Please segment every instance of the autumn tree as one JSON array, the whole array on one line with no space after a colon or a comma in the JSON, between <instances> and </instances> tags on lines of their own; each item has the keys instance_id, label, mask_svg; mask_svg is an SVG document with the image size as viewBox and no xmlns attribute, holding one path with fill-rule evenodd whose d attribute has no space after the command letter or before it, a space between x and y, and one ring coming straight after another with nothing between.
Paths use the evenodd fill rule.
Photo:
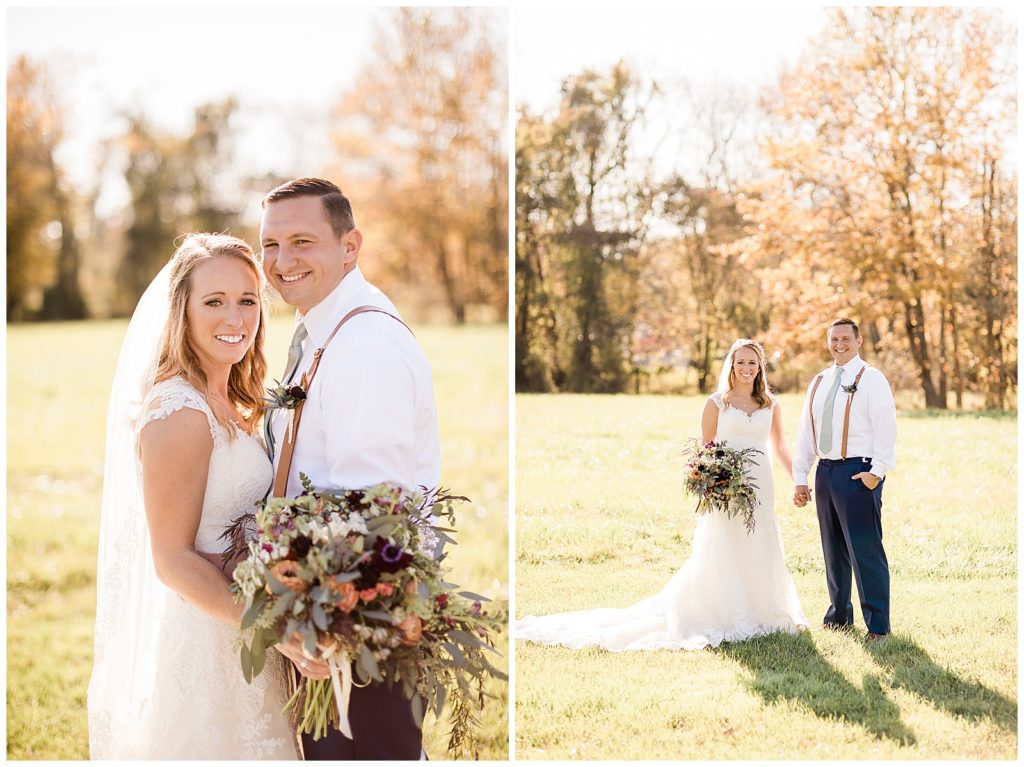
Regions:
<instances>
[{"instance_id":1,"label":"autumn tree","mask_svg":"<svg viewBox=\"0 0 1024 767\"><path fill-rule=\"evenodd\" d=\"M45 65L20 55L8 70L7 95L7 310L9 319L16 320L39 316L74 319L84 317L87 310L78 285L78 250L72 213L73 196L55 159L55 152L63 138L65 117L52 77Z\"/></svg>"},{"instance_id":2,"label":"autumn tree","mask_svg":"<svg viewBox=\"0 0 1024 767\"><path fill-rule=\"evenodd\" d=\"M957 307L970 301L964 290L984 237L984 212L976 209L985 160L977 153L983 145L998 164L1010 129L1005 72L995 70L995 49L1004 42L999 27L986 12L972 9L904 8L832 10L831 22L764 101L769 114L763 149L775 174L748 197L748 208L764 228L756 248L774 263L761 274L776 290L773 320L789 331L789 345L805 342L834 314L860 314L870 340L883 352L908 353L915 371L927 407L946 407L946 375L961 365L957 340L948 337L958 329ZM986 354L998 356L997 343ZM785 295L801 298L787 304Z\"/></svg>"},{"instance_id":3,"label":"autumn tree","mask_svg":"<svg viewBox=\"0 0 1024 767\"><path fill-rule=\"evenodd\" d=\"M192 231L228 231L237 227L240 211L239 196L223 189L230 170L231 119L236 103L230 98L221 102L201 105L196 110L192 131L184 135L174 135L156 127L142 114L127 116L128 127L121 136L120 149L125 161L124 178L130 192L129 221L125 233L125 250L117 273L119 290L116 301L116 314L129 315L146 287L172 254L178 237Z\"/></svg>"},{"instance_id":4,"label":"autumn tree","mask_svg":"<svg viewBox=\"0 0 1024 767\"><path fill-rule=\"evenodd\" d=\"M487 305L497 317L507 317L508 291L508 167L506 147L507 86L502 38L487 15L475 9L402 8L396 11L391 24L378 27L372 60L359 71L354 88L334 108L332 137L338 157L330 174L341 180L343 189L352 199L358 220L375 231L369 247L391 280L421 289L433 285L457 324L465 322L470 305Z\"/></svg>"},{"instance_id":5,"label":"autumn tree","mask_svg":"<svg viewBox=\"0 0 1024 767\"><path fill-rule=\"evenodd\" d=\"M633 156L631 141L654 90L621 62L605 73L588 70L564 80L559 108L550 118L534 118L523 112L524 140L517 144L517 168L526 174L517 183L517 220L525 226L521 237L517 231L517 263L525 267L519 283L523 294L517 296L517 310L524 317L544 317L544 361L538 355L541 338L522 326L517 331L526 344L517 344L517 368L522 386L533 388L545 377L555 389L574 391L622 391L630 374L629 344L637 303L637 257L646 236L653 199L650 160Z\"/></svg>"}]
</instances>

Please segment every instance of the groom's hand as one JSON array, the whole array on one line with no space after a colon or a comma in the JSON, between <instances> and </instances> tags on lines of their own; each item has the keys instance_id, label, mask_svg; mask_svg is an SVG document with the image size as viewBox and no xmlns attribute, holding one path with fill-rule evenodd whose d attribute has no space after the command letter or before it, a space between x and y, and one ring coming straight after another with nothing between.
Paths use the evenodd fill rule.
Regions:
<instances>
[{"instance_id":1,"label":"groom's hand","mask_svg":"<svg viewBox=\"0 0 1024 767\"><path fill-rule=\"evenodd\" d=\"M809 501L811 497L811 492L809 486L805 485L797 485L794 489L793 502L796 507L804 507Z\"/></svg>"},{"instance_id":2,"label":"groom's hand","mask_svg":"<svg viewBox=\"0 0 1024 767\"><path fill-rule=\"evenodd\" d=\"M879 477L869 472L861 472L852 476L851 479L856 480L860 479L868 489L873 490L881 481Z\"/></svg>"},{"instance_id":3,"label":"groom's hand","mask_svg":"<svg viewBox=\"0 0 1024 767\"><path fill-rule=\"evenodd\" d=\"M330 671L328 665L325 661L308 659L303 652L301 636L296 632L287 643L280 643L276 645L277 650L291 660L301 675L313 679L330 679Z\"/></svg>"}]
</instances>

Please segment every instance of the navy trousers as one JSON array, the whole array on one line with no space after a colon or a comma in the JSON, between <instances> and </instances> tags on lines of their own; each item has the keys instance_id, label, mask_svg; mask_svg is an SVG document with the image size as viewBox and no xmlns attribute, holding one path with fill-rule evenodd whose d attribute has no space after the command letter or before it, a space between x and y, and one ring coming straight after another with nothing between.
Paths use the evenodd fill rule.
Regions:
<instances>
[{"instance_id":1,"label":"navy trousers","mask_svg":"<svg viewBox=\"0 0 1024 767\"><path fill-rule=\"evenodd\" d=\"M871 458L856 457L843 460L819 460L815 479L816 503L831 606L823 619L826 625L852 625L853 617L851 573L856 580L862 613L868 632L887 635L890 631L889 609L890 583L888 563L882 543L881 509L884 480L871 491L859 480L850 479L857 473L870 471Z\"/></svg>"},{"instance_id":2,"label":"navy trousers","mask_svg":"<svg viewBox=\"0 0 1024 767\"><path fill-rule=\"evenodd\" d=\"M353 687L348 714L353 736L351 741L333 727L329 727L327 736L315 742L311 735L302 735L305 760L420 760L423 732L416 724L412 714L411 701L404 696L402 685L398 684L389 689L386 683L372 683L366 687Z\"/></svg>"}]
</instances>

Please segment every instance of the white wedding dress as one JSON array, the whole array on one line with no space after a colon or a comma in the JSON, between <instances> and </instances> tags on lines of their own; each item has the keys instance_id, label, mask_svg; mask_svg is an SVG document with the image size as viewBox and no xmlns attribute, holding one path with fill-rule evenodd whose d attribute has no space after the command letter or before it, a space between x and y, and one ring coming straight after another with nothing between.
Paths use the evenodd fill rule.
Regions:
<instances>
[{"instance_id":1,"label":"white wedding dress","mask_svg":"<svg viewBox=\"0 0 1024 767\"><path fill-rule=\"evenodd\" d=\"M211 617L161 584L150 586L156 598L150 600L144 618L154 631L141 656L122 660L137 667L131 688L139 702L134 712L122 712L130 721L109 721L110 716L91 716L90 743L92 758L247 760L293 760L297 758L292 732L281 710L285 702L284 659L275 651L269 651L265 670L248 685L242 675L236 629ZM135 436L148 424L187 407L207 415L213 442L201 520L194 547L199 552L220 553L226 544L218 538L235 517L253 510L272 482L272 467L261 442L237 428L233 440L218 422L204 397L182 378L173 378L155 385L142 405Z\"/></svg>"},{"instance_id":2,"label":"white wedding dress","mask_svg":"<svg viewBox=\"0 0 1024 767\"><path fill-rule=\"evenodd\" d=\"M748 535L741 518L713 512L700 515L696 525L690 558L658 593L627 608L602 608L535 617L529 615L515 624L516 639L575 648L600 647L612 651L682 648L694 650L780 631L792 633L808 625L784 559L782 538L773 509L774 494L772 470L767 447L775 402L751 415L724 403L719 393L711 396L720 411L716 439L738 449L751 447L760 450L751 476L758 489L754 532Z\"/></svg>"}]
</instances>

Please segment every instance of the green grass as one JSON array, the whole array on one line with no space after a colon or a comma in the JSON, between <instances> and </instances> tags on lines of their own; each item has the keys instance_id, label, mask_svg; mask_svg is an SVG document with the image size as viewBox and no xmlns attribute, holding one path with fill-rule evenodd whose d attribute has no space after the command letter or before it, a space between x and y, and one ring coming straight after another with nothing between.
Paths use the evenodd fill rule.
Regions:
<instances>
[{"instance_id":1,"label":"green grass","mask_svg":"<svg viewBox=\"0 0 1024 767\"><path fill-rule=\"evenodd\" d=\"M91 668L95 593L95 566L107 401L116 357L126 325L119 320L8 327L7 709L8 759L88 759L86 691ZM504 326L443 327L423 326L415 330L432 364L440 420L444 483L473 500L459 514L460 545L451 549L452 580L476 592L492 595L506 608L508 599L507 438L507 336ZM480 757L503 760L508 754L507 683L495 683L481 720ZM271 322L267 342L269 370L276 375L283 369L291 328L287 317ZM446 751L447 727L428 715L424 747L436 759ZM496 664L507 671L507 633L498 637L503 655Z\"/></svg>"},{"instance_id":2,"label":"green grass","mask_svg":"<svg viewBox=\"0 0 1024 767\"><path fill-rule=\"evenodd\" d=\"M945 416L913 413L899 417L898 468L887 481L883 509L884 540L891 568L893 637L878 647L862 645L863 621L852 634L823 631L772 636L704 651L608 652L516 643L516 753L518 759L1015 759L1017 754L1016 418L1011 415ZM683 495L680 451L687 437L697 436L703 397L519 395L517 401L516 615L520 616L604 606L624 607L657 591L688 557L694 524L693 500ZM786 558L809 622L817 625L829 605L814 507L792 507L790 479L776 470L776 508L785 540ZM787 439L792 444L801 396L782 397Z\"/></svg>"}]
</instances>

